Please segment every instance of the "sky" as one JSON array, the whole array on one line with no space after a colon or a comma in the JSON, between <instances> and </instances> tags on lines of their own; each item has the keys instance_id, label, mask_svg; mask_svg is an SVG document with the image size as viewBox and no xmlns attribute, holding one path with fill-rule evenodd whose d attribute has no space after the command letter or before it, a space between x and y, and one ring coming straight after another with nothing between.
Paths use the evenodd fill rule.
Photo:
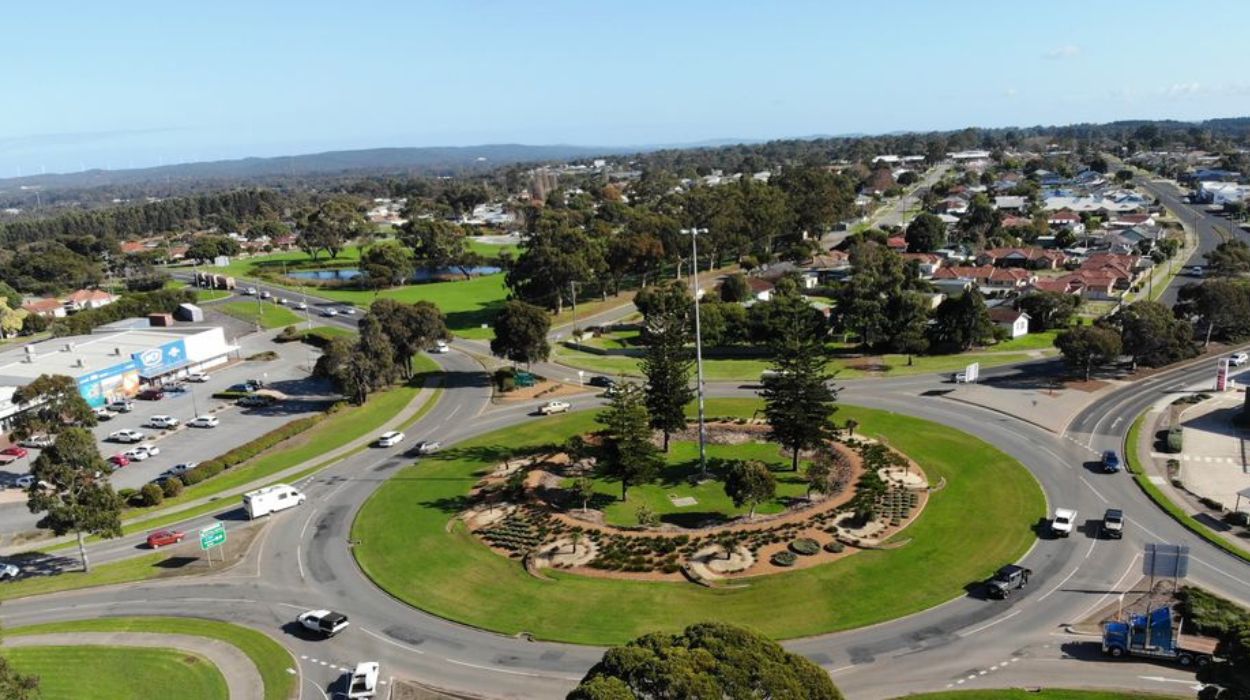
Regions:
<instances>
[{"instance_id":1,"label":"sky","mask_svg":"<svg viewBox=\"0 0 1250 700\"><path fill-rule=\"evenodd\" d=\"M338 1L90 2L64 1L5 5L0 55L5 85L0 97L0 177L375 147L506 143L635 146L706 141L1109 121L1133 118L1199 119L1250 115L1250 54L1233 28L1248 26L1250 3L1210 0L1192 11L1179 2L1062 0L1044 3L880 1L637 0L611 3L553 0Z\"/></svg>"}]
</instances>

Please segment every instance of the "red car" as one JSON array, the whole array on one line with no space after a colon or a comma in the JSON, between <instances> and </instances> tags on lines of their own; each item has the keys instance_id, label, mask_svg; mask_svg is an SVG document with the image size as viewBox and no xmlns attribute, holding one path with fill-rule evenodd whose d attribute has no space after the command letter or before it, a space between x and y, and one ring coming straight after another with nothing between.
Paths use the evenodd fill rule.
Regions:
<instances>
[{"instance_id":1,"label":"red car","mask_svg":"<svg viewBox=\"0 0 1250 700\"><path fill-rule=\"evenodd\" d=\"M146 389L138 394L137 398L147 401L156 401L164 398L164 392L158 389Z\"/></svg>"},{"instance_id":2,"label":"red car","mask_svg":"<svg viewBox=\"0 0 1250 700\"><path fill-rule=\"evenodd\" d=\"M28 454L28 450L23 447L14 445L0 450L0 455L11 456L18 458L25 458Z\"/></svg>"},{"instance_id":3,"label":"red car","mask_svg":"<svg viewBox=\"0 0 1250 700\"><path fill-rule=\"evenodd\" d=\"M113 466L118 468L127 466L130 462L129 458L123 454L115 454L109 458L109 461Z\"/></svg>"},{"instance_id":4,"label":"red car","mask_svg":"<svg viewBox=\"0 0 1250 700\"><path fill-rule=\"evenodd\" d=\"M185 536L183 532L171 529L162 529L148 534L146 541L149 548L155 549L164 546L176 544L183 540Z\"/></svg>"}]
</instances>

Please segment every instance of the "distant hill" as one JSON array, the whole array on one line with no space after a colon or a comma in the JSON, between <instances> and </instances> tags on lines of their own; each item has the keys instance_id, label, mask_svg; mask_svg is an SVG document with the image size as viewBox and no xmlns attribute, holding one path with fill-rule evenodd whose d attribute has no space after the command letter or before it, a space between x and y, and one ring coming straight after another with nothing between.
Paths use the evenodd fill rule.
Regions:
<instances>
[{"instance_id":1,"label":"distant hill","mask_svg":"<svg viewBox=\"0 0 1250 700\"><path fill-rule=\"evenodd\" d=\"M484 171L515 163L573 160L598 156L634 153L648 149L554 145L490 144L477 146L392 148L338 151L301 155L202 162L123 170L91 170L75 173L50 174L0 179L0 190L35 186L45 190L73 189L134 184L147 182L231 180L236 181L276 176L328 175L366 171L373 174L397 173L431 175Z\"/></svg>"}]
</instances>

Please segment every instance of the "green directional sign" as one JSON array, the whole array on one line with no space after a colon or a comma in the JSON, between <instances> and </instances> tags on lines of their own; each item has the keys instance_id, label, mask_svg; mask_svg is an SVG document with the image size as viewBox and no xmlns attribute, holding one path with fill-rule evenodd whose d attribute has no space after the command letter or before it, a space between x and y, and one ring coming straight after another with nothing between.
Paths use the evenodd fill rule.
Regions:
<instances>
[{"instance_id":1,"label":"green directional sign","mask_svg":"<svg viewBox=\"0 0 1250 700\"><path fill-rule=\"evenodd\" d=\"M200 545L202 550L207 550L218 547L226 542L226 532L223 523L219 522L211 526L200 530Z\"/></svg>"}]
</instances>

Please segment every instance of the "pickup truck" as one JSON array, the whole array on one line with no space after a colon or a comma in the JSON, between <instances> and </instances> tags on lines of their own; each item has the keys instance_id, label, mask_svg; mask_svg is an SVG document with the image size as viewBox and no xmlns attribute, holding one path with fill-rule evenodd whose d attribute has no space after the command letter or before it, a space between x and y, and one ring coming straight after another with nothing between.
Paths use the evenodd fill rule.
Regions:
<instances>
[{"instance_id":1,"label":"pickup truck","mask_svg":"<svg viewBox=\"0 0 1250 700\"><path fill-rule=\"evenodd\" d=\"M348 680L347 699L354 700L366 699L374 697L376 692L379 673L379 662L359 662L350 676Z\"/></svg>"},{"instance_id":2,"label":"pickup truck","mask_svg":"<svg viewBox=\"0 0 1250 700\"><path fill-rule=\"evenodd\" d=\"M1000 568L987 583L987 595L992 598L1004 599L1008 597L1011 591L1025 587L1032 573L1030 569L1014 565L1008 565Z\"/></svg>"},{"instance_id":3,"label":"pickup truck","mask_svg":"<svg viewBox=\"0 0 1250 700\"><path fill-rule=\"evenodd\" d=\"M571 406L568 402L553 400L546 403L539 407L538 411L543 415L550 415L567 412L570 410Z\"/></svg>"},{"instance_id":4,"label":"pickup truck","mask_svg":"<svg viewBox=\"0 0 1250 700\"><path fill-rule=\"evenodd\" d=\"M1077 516L1077 511L1064 508L1057 508L1054 512L1051 524L1051 529L1053 534L1058 537L1067 537L1071 535L1074 529Z\"/></svg>"},{"instance_id":5,"label":"pickup truck","mask_svg":"<svg viewBox=\"0 0 1250 700\"><path fill-rule=\"evenodd\" d=\"M1123 535L1124 518L1123 513L1120 509L1106 509L1100 528L1102 535L1111 539L1121 539Z\"/></svg>"},{"instance_id":6,"label":"pickup truck","mask_svg":"<svg viewBox=\"0 0 1250 700\"><path fill-rule=\"evenodd\" d=\"M325 637L333 637L349 626L348 617L344 614L323 609L321 610L311 610L300 614L297 618L298 622L305 628L311 631L319 633Z\"/></svg>"}]
</instances>

